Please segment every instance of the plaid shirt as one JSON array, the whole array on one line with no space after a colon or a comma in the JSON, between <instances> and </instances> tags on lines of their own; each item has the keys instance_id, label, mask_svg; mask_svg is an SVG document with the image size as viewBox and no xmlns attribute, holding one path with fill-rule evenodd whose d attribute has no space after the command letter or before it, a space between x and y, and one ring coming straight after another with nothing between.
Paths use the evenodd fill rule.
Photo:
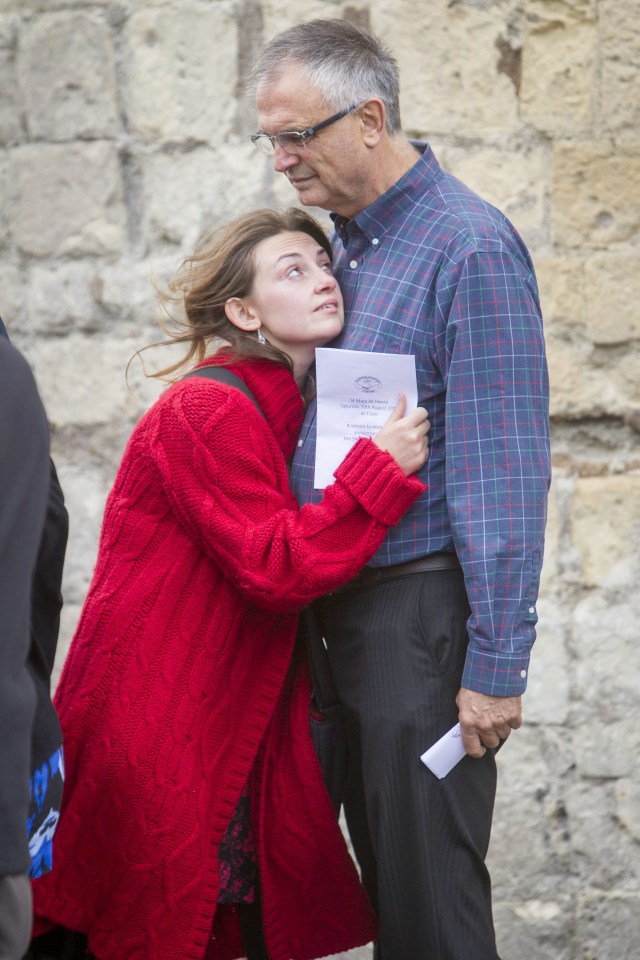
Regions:
<instances>
[{"instance_id":1,"label":"plaid shirt","mask_svg":"<svg viewBox=\"0 0 640 960\"><path fill-rule=\"evenodd\" d=\"M526 687L530 651L535 639L536 605L542 561L550 469L547 371L540 309L533 265L522 241L508 219L440 167L430 148L420 143L421 158L392 188L349 222L335 215L334 268L345 298L347 322L341 336L331 345L346 349L411 354L416 356L419 401L426 405L431 423L429 459L420 474L430 488L389 533L372 565L390 565L443 550L456 550L461 563L472 612L468 622L469 644L462 686L487 694L510 696L522 693ZM292 468L292 487L300 502L316 502L323 493L313 489L316 425L315 406L310 406Z\"/></svg>"}]
</instances>

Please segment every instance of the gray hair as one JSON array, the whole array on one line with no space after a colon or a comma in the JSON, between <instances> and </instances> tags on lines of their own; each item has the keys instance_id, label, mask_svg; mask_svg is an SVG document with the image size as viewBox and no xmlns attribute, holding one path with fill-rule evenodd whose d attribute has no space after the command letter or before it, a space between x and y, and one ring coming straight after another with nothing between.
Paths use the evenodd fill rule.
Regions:
<instances>
[{"instance_id":1,"label":"gray hair","mask_svg":"<svg viewBox=\"0 0 640 960\"><path fill-rule=\"evenodd\" d=\"M300 65L313 85L322 95L328 104L340 110L371 97L378 97L385 106L387 131L392 135L401 130L399 99L399 73L397 63L388 46L368 30L339 19L316 19L297 25L278 34L265 44L248 79L248 89L254 91L260 86L276 81L285 67L293 62Z\"/></svg>"}]
</instances>

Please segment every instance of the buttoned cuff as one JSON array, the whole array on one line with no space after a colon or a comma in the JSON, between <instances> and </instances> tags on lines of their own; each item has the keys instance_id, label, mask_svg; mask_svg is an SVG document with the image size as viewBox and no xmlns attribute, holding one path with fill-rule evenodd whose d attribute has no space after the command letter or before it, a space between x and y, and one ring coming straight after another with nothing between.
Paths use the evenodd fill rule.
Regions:
<instances>
[{"instance_id":1,"label":"buttoned cuff","mask_svg":"<svg viewBox=\"0 0 640 960\"><path fill-rule=\"evenodd\" d=\"M528 680L530 653L510 654L496 654L476 649L470 644L468 648L461 686L470 690L492 696L519 696L525 692Z\"/></svg>"}]
</instances>

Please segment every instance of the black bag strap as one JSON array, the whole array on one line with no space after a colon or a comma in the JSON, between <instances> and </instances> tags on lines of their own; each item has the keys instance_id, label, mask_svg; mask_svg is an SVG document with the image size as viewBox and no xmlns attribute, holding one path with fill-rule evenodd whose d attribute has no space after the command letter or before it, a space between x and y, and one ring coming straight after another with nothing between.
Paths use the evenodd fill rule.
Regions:
<instances>
[{"instance_id":1,"label":"black bag strap","mask_svg":"<svg viewBox=\"0 0 640 960\"><path fill-rule=\"evenodd\" d=\"M314 699L321 712L326 718L341 708L339 699L332 675L328 655L319 620L313 605L309 605L301 612L301 622L302 630L307 646Z\"/></svg>"},{"instance_id":2,"label":"black bag strap","mask_svg":"<svg viewBox=\"0 0 640 960\"><path fill-rule=\"evenodd\" d=\"M255 406L262 416L264 415L253 393L242 379L226 367L209 365L198 367L186 374L182 379L186 379L192 377L202 377L219 381L236 388L242 392Z\"/></svg>"}]
</instances>

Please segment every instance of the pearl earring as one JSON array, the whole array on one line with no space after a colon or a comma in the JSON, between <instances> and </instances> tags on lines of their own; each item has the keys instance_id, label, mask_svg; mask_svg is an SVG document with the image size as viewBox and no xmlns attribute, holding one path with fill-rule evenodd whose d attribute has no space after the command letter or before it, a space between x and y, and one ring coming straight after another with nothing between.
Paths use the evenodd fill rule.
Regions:
<instances>
[{"instance_id":1,"label":"pearl earring","mask_svg":"<svg viewBox=\"0 0 640 960\"><path fill-rule=\"evenodd\" d=\"M266 340L260 328L258 328L257 333L257 337L258 341L261 345L265 345L267 341Z\"/></svg>"}]
</instances>

